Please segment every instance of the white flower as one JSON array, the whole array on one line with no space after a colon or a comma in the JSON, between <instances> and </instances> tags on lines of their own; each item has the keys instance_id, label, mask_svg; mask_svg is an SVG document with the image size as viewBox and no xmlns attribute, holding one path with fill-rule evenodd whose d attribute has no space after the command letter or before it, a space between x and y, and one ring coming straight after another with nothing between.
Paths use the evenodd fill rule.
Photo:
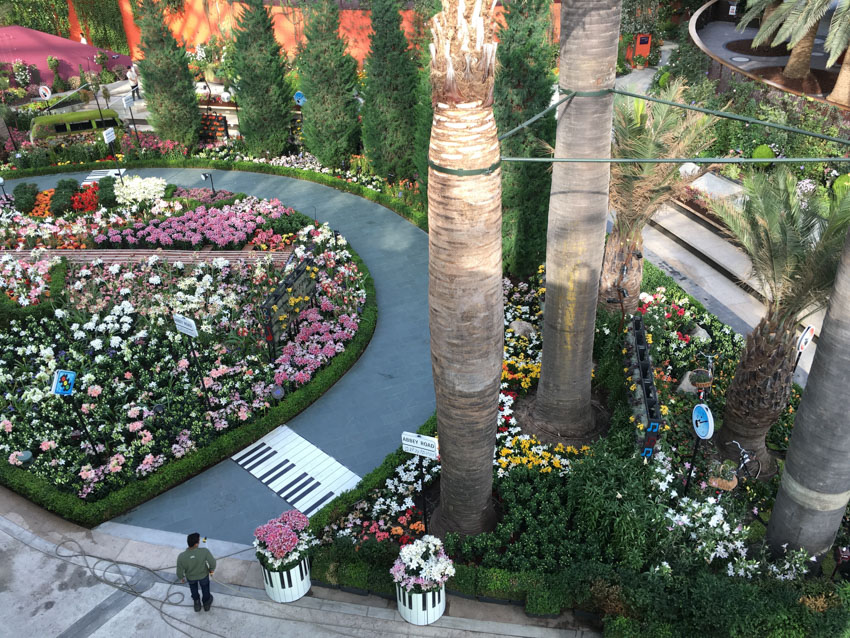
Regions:
<instances>
[{"instance_id":1,"label":"white flower","mask_svg":"<svg viewBox=\"0 0 850 638\"><path fill-rule=\"evenodd\" d=\"M98 351L102 349L103 345L103 343L101 339L95 339L90 342L90 346L96 351Z\"/></svg>"}]
</instances>

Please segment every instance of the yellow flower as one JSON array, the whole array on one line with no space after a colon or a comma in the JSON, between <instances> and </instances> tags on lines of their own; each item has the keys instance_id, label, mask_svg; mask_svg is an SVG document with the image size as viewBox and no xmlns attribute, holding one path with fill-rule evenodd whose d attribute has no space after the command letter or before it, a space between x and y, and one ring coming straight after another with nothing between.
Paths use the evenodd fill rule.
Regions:
<instances>
[{"instance_id":1,"label":"yellow flower","mask_svg":"<svg viewBox=\"0 0 850 638\"><path fill-rule=\"evenodd\" d=\"M635 416L633 415L629 417L629 421L631 422L635 422Z\"/></svg>"},{"instance_id":2,"label":"yellow flower","mask_svg":"<svg viewBox=\"0 0 850 638\"><path fill-rule=\"evenodd\" d=\"M622 354L626 354L627 353L627 349L625 348L622 349Z\"/></svg>"},{"instance_id":3,"label":"yellow flower","mask_svg":"<svg viewBox=\"0 0 850 638\"><path fill-rule=\"evenodd\" d=\"M663 416L667 416L669 412L669 407L665 405L661 405L660 407L660 411L662 415Z\"/></svg>"},{"instance_id":4,"label":"yellow flower","mask_svg":"<svg viewBox=\"0 0 850 638\"><path fill-rule=\"evenodd\" d=\"M651 334L647 333L646 336L646 340L648 344L652 344L653 343Z\"/></svg>"}]
</instances>

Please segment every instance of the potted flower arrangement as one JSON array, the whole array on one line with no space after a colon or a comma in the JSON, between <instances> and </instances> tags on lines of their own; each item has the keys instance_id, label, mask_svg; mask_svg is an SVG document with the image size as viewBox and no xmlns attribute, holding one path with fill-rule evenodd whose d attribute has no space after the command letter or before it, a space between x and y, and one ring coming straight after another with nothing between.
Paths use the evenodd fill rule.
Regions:
<instances>
[{"instance_id":1,"label":"potted flower arrangement","mask_svg":"<svg viewBox=\"0 0 850 638\"><path fill-rule=\"evenodd\" d=\"M633 59L635 69L640 70L645 68L647 64L647 60L646 56L640 55L635 55Z\"/></svg>"},{"instance_id":2,"label":"potted flower arrangement","mask_svg":"<svg viewBox=\"0 0 850 638\"><path fill-rule=\"evenodd\" d=\"M714 461L709 470L709 477L708 484L718 489L726 491L730 491L737 486L738 481L735 462L727 459L722 462Z\"/></svg>"},{"instance_id":3,"label":"potted flower arrangement","mask_svg":"<svg viewBox=\"0 0 850 638\"><path fill-rule=\"evenodd\" d=\"M456 573L452 561L445 553L441 540L431 535L426 535L401 548L399 555L390 571L396 586L398 609L403 619L412 624L425 625L435 622L443 615L446 603L445 582Z\"/></svg>"},{"instance_id":4,"label":"potted flower arrangement","mask_svg":"<svg viewBox=\"0 0 850 638\"><path fill-rule=\"evenodd\" d=\"M713 380L711 373L705 369L696 369L691 372L689 379L690 383L697 389L706 389L711 387Z\"/></svg>"},{"instance_id":5,"label":"potted flower arrangement","mask_svg":"<svg viewBox=\"0 0 850 638\"><path fill-rule=\"evenodd\" d=\"M296 510L291 510L255 529L254 547L262 569L265 587L268 596L275 602L292 602L301 598L309 591L311 585L308 555L309 547L317 543L311 533L304 531L309 523L307 516Z\"/></svg>"}]
</instances>

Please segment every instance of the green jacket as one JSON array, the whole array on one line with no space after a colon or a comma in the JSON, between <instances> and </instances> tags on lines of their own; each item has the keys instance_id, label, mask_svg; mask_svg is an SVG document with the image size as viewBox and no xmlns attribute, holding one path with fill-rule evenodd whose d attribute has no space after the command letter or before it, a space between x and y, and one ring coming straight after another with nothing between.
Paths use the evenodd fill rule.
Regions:
<instances>
[{"instance_id":1,"label":"green jacket","mask_svg":"<svg viewBox=\"0 0 850 638\"><path fill-rule=\"evenodd\" d=\"M215 570L216 565L216 561L207 548L188 548L178 556L176 570L178 580L185 578L190 581L201 580L209 575L209 573Z\"/></svg>"}]
</instances>

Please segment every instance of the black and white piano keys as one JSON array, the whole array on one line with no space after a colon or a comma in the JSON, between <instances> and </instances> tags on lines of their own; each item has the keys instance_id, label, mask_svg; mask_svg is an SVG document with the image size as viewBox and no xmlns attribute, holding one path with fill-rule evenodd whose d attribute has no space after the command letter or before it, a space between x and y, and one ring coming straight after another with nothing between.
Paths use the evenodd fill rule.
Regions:
<instances>
[{"instance_id":1,"label":"black and white piano keys","mask_svg":"<svg viewBox=\"0 0 850 638\"><path fill-rule=\"evenodd\" d=\"M356 486L360 477L286 426L281 426L253 445L239 452L231 458L289 504L309 517L339 494Z\"/></svg>"},{"instance_id":2,"label":"black and white piano keys","mask_svg":"<svg viewBox=\"0 0 850 638\"><path fill-rule=\"evenodd\" d=\"M415 625L427 625L435 622L444 614L446 605L445 586L423 593L416 593L408 592L402 585L396 584L397 600L399 613L405 621Z\"/></svg>"},{"instance_id":3,"label":"black and white piano keys","mask_svg":"<svg viewBox=\"0 0 850 638\"><path fill-rule=\"evenodd\" d=\"M285 571L270 571L261 565L266 593L274 602L285 603L293 602L304 596L310 589L311 583L309 562L306 557L295 566Z\"/></svg>"}]
</instances>

